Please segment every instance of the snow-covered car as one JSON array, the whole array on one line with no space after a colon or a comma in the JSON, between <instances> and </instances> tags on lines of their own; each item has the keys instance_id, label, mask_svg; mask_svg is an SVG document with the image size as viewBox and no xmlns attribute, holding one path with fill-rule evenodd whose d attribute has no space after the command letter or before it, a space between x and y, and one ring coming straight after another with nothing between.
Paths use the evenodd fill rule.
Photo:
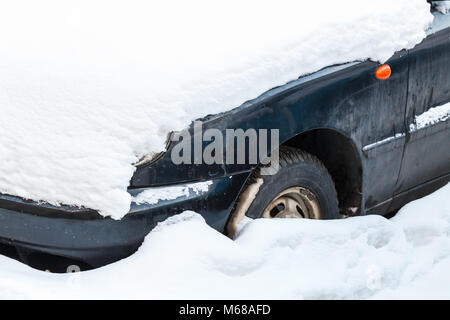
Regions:
<instances>
[{"instance_id":1,"label":"snow-covered car","mask_svg":"<svg viewBox=\"0 0 450 320\"><path fill-rule=\"evenodd\" d=\"M201 214L210 226L233 237L239 229L239 224L246 218L283 218L337 219L344 216L373 214L386 215L412 200L424 196L449 182L450 173L450 13L435 10L433 23L427 31L427 38L412 49L398 51L382 65L370 60L332 65L270 90L232 110L207 116L201 119L202 131L210 129L225 135L228 129L278 130L280 146L276 148L279 155L279 169L272 174L262 175L263 166L256 165L245 159L244 163L174 163L172 154L183 147L196 148L195 139L169 140L166 151L138 162L127 191L132 199L130 211L120 220L100 215L97 210L71 206L58 206L6 194L0 195L0 242L15 251L21 261L42 268L46 258L59 258L66 264L74 261L86 268L102 266L128 256L137 250L148 233L160 222L173 215L186 211L194 211ZM196 127L193 123L186 132L195 137ZM253 146L249 139L244 145L246 155ZM202 141L201 151L208 146Z\"/></svg>"}]
</instances>

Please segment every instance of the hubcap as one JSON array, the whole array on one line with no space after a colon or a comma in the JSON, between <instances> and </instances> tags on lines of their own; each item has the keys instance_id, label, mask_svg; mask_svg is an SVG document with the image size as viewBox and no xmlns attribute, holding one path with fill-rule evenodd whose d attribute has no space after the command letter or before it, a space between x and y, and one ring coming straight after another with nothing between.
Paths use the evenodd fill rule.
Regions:
<instances>
[{"instance_id":1,"label":"hubcap","mask_svg":"<svg viewBox=\"0 0 450 320\"><path fill-rule=\"evenodd\" d=\"M271 201L262 214L262 218L298 218L321 219L321 209L317 198L313 192L306 188L300 187L291 187L281 192Z\"/></svg>"}]
</instances>

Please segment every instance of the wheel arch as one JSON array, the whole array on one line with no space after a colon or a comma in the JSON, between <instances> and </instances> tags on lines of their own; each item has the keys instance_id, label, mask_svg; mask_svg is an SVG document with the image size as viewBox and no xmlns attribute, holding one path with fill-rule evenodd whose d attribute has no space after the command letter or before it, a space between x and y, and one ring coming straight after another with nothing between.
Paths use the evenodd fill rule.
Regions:
<instances>
[{"instance_id":1,"label":"wheel arch","mask_svg":"<svg viewBox=\"0 0 450 320\"><path fill-rule=\"evenodd\" d=\"M363 168L361 156L353 140L342 132L334 129L322 128L317 128L303 132L281 143L281 145L297 148L312 154L321 160L334 180L338 196L340 213L346 215L360 215L363 206L362 187Z\"/></svg>"}]
</instances>

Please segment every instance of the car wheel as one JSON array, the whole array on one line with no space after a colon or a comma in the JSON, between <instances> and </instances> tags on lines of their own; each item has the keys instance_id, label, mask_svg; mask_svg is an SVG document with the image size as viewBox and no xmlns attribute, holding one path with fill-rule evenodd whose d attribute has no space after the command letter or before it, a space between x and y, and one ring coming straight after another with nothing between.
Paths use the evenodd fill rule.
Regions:
<instances>
[{"instance_id":1,"label":"car wheel","mask_svg":"<svg viewBox=\"0 0 450 320\"><path fill-rule=\"evenodd\" d=\"M301 150L289 147L280 147L279 154L279 169L274 175L261 175L261 168L256 169L248 180L246 189L240 197L228 226L228 234L233 237L238 225L245 215L251 218L297 218L320 219L340 219L337 194L333 180L328 171L318 158Z\"/></svg>"}]
</instances>

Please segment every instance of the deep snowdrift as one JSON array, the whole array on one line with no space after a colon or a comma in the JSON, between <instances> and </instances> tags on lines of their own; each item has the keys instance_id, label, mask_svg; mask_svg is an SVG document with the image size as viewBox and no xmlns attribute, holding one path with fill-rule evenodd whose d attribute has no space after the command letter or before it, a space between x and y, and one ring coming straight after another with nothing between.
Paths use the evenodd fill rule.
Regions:
<instances>
[{"instance_id":1,"label":"deep snowdrift","mask_svg":"<svg viewBox=\"0 0 450 320\"><path fill-rule=\"evenodd\" d=\"M193 298L268 299L285 298L289 299L352 298L450 298L450 184L432 195L408 204L391 220L376 216L359 217L336 221L290 220L258 220L247 223L234 241L208 227L199 215L187 212L167 220L150 233L137 253L131 257L106 267L92 271L67 275L60 275L41 272L4 257L0 257L0 298Z\"/></svg>"},{"instance_id":2,"label":"deep snowdrift","mask_svg":"<svg viewBox=\"0 0 450 320\"><path fill-rule=\"evenodd\" d=\"M102 214L120 218L128 211L131 199L126 190L135 168L131 165L143 155L164 150L164 143L169 131L184 129L193 119L233 108L275 86L280 85L331 64L367 59L385 61L397 50L413 47L425 37L424 30L433 19L425 0L335 1L290 1L232 0L220 3L205 0L148 2L144 1L28 1L20 0L0 4L0 192L56 204L81 205L100 210Z\"/></svg>"}]
</instances>

